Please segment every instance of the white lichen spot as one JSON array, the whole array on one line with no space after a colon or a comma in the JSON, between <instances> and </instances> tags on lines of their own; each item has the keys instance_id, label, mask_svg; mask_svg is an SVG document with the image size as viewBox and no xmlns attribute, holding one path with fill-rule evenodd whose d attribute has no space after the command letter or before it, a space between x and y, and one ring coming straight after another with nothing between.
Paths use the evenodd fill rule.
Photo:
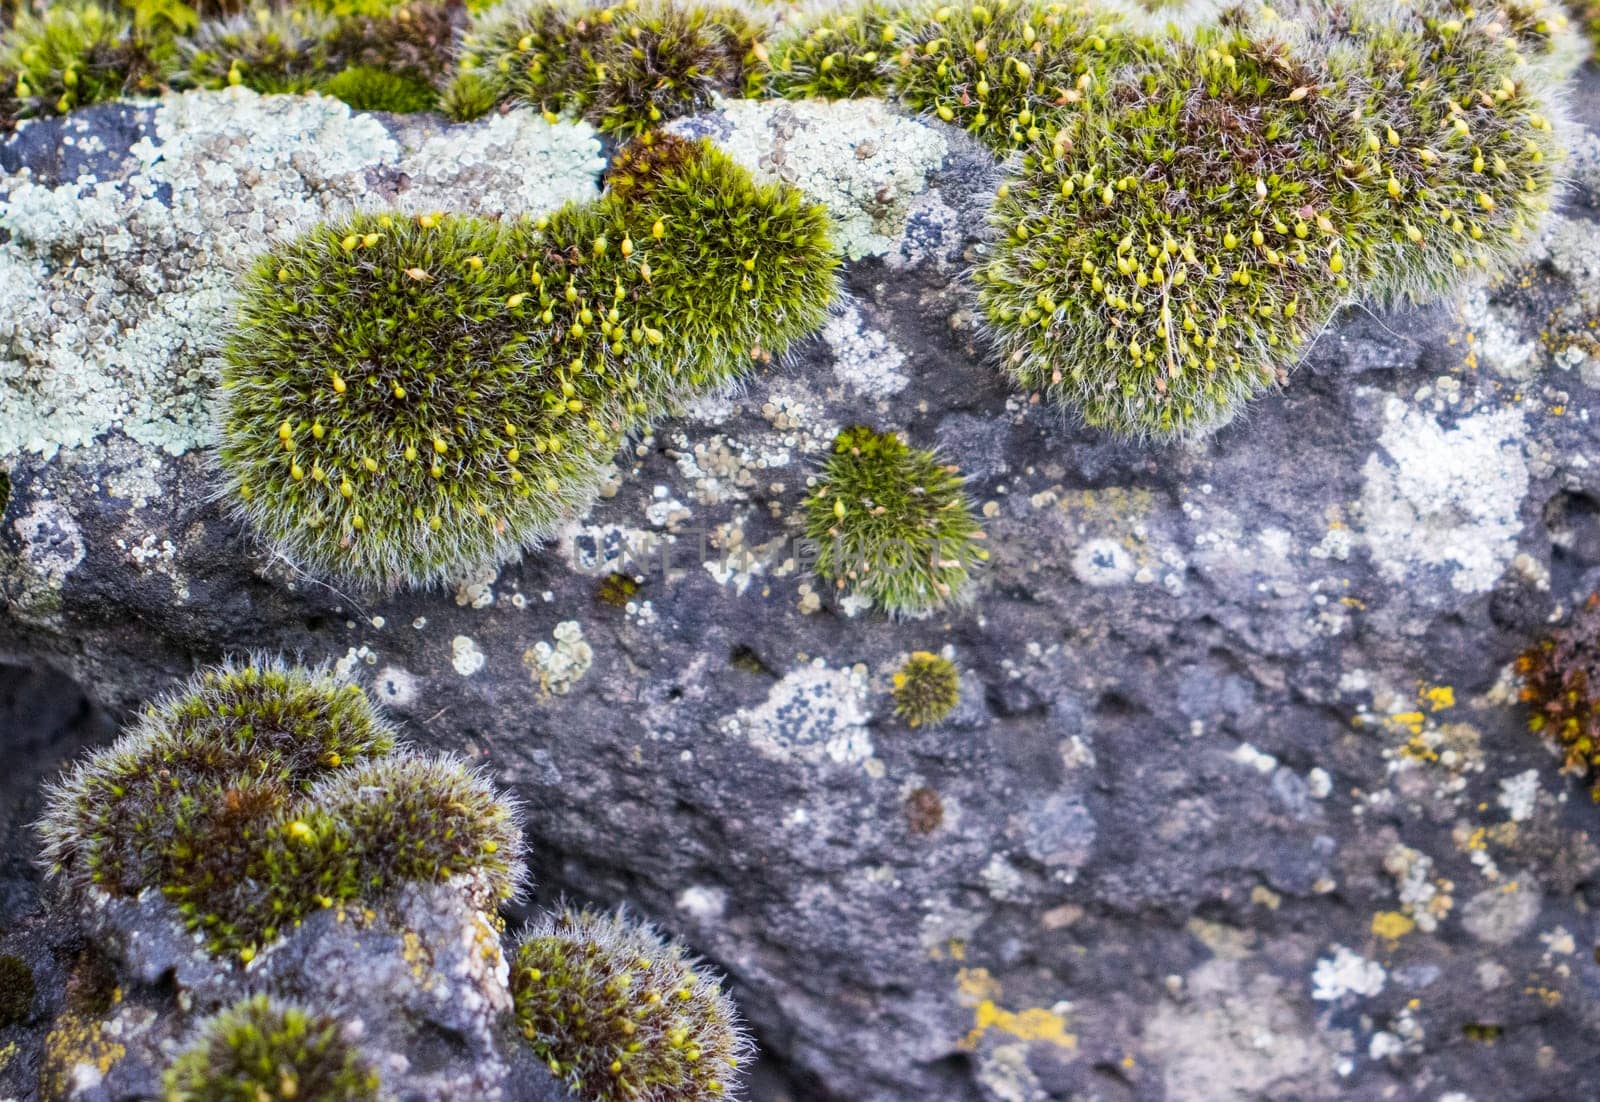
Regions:
<instances>
[{"instance_id":1,"label":"white lichen spot","mask_svg":"<svg viewBox=\"0 0 1600 1102\"><path fill-rule=\"evenodd\" d=\"M541 641L523 653L523 663L544 693L564 696L589 670L593 662L593 650L584 638L581 626L577 621L562 621L553 630L554 643Z\"/></svg>"},{"instance_id":2,"label":"white lichen spot","mask_svg":"<svg viewBox=\"0 0 1600 1102\"><path fill-rule=\"evenodd\" d=\"M777 761L799 761L808 764L861 764L872 758L873 745L867 725L869 686L864 668L832 669L820 658L789 672L770 689L766 700L754 708L742 709L722 721L721 728L729 736L746 738L760 754Z\"/></svg>"},{"instance_id":3,"label":"white lichen spot","mask_svg":"<svg viewBox=\"0 0 1600 1102\"><path fill-rule=\"evenodd\" d=\"M75 519L64 506L54 501L42 498L35 501L30 509L12 521L12 528L20 543L22 560L45 585L52 589L60 589L68 576L85 558L85 542Z\"/></svg>"},{"instance_id":4,"label":"white lichen spot","mask_svg":"<svg viewBox=\"0 0 1600 1102\"><path fill-rule=\"evenodd\" d=\"M867 398L886 398L903 390L910 380L899 370L905 365L907 357L882 331L867 325L854 303L847 303L831 317L821 332L832 356L834 376L849 392Z\"/></svg>"},{"instance_id":5,"label":"white lichen spot","mask_svg":"<svg viewBox=\"0 0 1600 1102\"><path fill-rule=\"evenodd\" d=\"M647 573L658 566L664 567L670 562L671 548L677 541L673 535L617 525L591 525L571 524L557 535L557 541L568 567L575 572L584 574L623 573Z\"/></svg>"},{"instance_id":6,"label":"white lichen spot","mask_svg":"<svg viewBox=\"0 0 1600 1102\"><path fill-rule=\"evenodd\" d=\"M717 105L725 130L716 134L719 146L760 180L784 180L827 208L833 223L835 240L850 259L887 253L897 246L916 198L927 190L929 174L942 164L949 146L934 127L896 111L879 99L830 101L728 100ZM698 133L706 129L704 120L687 120L676 128Z\"/></svg>"},{"instance_id":7,"label":"white lichen spot","mask_svg":"<svg viewBox=\"0 0 1600 1102\"><path fill-rule=\"evenodd\" d=\"M495 598L493 587L498 575L497 569L491 566L476 571L457 583L455 601L458 606L470 607L474 609L483 609L493 605Z\"/></svg>"},{"instance_id":8,"label":"white lichen spot","mask_svg":"<svg viewBox=\"0 0 1600 1102\"><path fill-rule=\"evenodd\" d=\"M373 681L373 691L378 700L386 706L401 709L411 706L417 700L418 690L416 678L404 668L394 665L387 665L377 672Z\"/></svg>"},{"instance_id":9,"label":"white lichen spot","mask_svg":"<svg viewBox=\"0 0 1600 1102\"><path fill-rule=\"evenodd\" d=\"M1536 922L1541 907L1540 892L1523 887L1526 876L1482 890L1467 901L1462 910L1462 926L1477 939L1491 945L1506 945L1518 938Z\"/></svg>"},{"instance_id":10,"label":"white lichen spot","mask_svg":"<svg viewBox=\"0 0 1600 1102\"><path fill-rule=\"evenodd\" d=\"M1538 769L1530 769L1512 777L1501 780L1497 803L1507 811L1511 820L1517 822L1525 821L1531 817L1535 808L1540 789Z\"/></svg>"},{"instance_id":11,"label":"white lichen spot","mask_svg":"<svg viewBox=\"0 0 1600 1102\"><path fill-rule=\"evenodd\" d=\"M1263 775L1272 773L1278 766L1278 759L1274 756L1261 751L1249 743L1241 743L1235 750L1232 756L1236 762L1254 769L1259 773Z\"/></svg>"},{"instance_id":12,"label":"white lichen spot","mask_svg":"<svg viewBox=\"0 0 1600 1102\"><path fill-rule=\"evenodd\" d=\"M1383 967L1342 945L1335 945L1333 957L1318 959L1313 974L1313 999L1320 1001L1336 1001L1350 994L1366 997L1375 996L1383 990L1387 976Z\"/></svg>"},{"instance_id":13,"label":"white lichen spot","mask_svg":"<svg viewBox=\"0 0 1600 1102\"><path fill-rule=\"evenodd\" d=\"M1519 509L1529 487L1529 470L1521 447L1525 421L1521 411L1512 407L1464 416L1451 429L1392 396L1385 405L1380 451L1370 455L1363 469L1364 485L1361 503L1366 541L1378 565L1389 581L1402 582L1427 566L1445 568L1455 589L1468 593L1489 591L1516 553L1516 537L1521 528Z\"/></svg>"},{"instance_id":14,"label":"white lichen spot","mask_svg":"<svg viewBox=\"0 0 1600 1102\"><path fill-rule=\"evenodd\" d=\"M1398 898L1406 914L1412 918L1422 932L1431 932L1437 929L1439 917L1448 913L1453 905L1453 899L1448 892L1442 891L1432 875L1434 864L1430 857L1418 850L1397 842L1386 851L1383 862L1385 871L1395 880Z\"/></svg>"},{"instance_id":15,"label":"white lichen spot","mask_svg":"<svg viewBox=\"0 0 1600 1102\"><path fill-rule=\"evenodd\" d=\"M1038 1077L1029 1065L1029 1045L1022 1043L1009 1043L988 1048L980 1055L976 1078L985 1091L985 1097L996 1102L1045 1102L1049 1098Z\"/></svg>"},{"instance_id":16,"label":"white lichen spot","mask_svg":"<svg viewBox=\"0 0 1600 1102\"><path fill-rule=\"evenodd\" d=\"M375 664L378 656L366 644L358 647L347 648L346 654L334 662L334 672L340 681L349 682L354 680L358 666Z\"/></svg>"},{"instance_id":17,"label":"white lichen spot","mask_svg":"<svg viewBox=\"0 0 1600 1102\"><path fill-rule=\"evenodd\" d=\"M1075 549L1072 555L1071 566L1075 578L1082 584L1098 587L1125 584L1133 580L1137 567L1133 557L1118 541L1107 538L1090 539Z\"/></svg>"},{"instance_id":18,"label":"white lichen spot","mask_svg":"<svg viewBox=\"0 0 1600 1102\"><path fill-rule=\"evenodd\" d=\"M726 911L727 897L725 890L714 886L693 885L681 891L676 901L677 908L700 922L710 922L720 920Z\"/></svg>"},{"instance_id":19,"label":"white lichen spot","mask_svg":"<svg viewBox=\"0 0 1600 1102\"><path fill-rule=\"evenodd\" d=\"M482 668L485 662L485 656L473 639L464 635L455 635L451 641L452 657L452 666L458 674L464 677L472 676Z\"/></svg>"}]
</instances>

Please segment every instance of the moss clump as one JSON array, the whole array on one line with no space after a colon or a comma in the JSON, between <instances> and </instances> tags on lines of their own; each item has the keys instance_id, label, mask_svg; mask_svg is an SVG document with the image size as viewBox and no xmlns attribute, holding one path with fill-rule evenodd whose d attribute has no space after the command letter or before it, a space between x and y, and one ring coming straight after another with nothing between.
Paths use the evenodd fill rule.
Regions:
<instances>
[{"instance_id":1,"label":"moss clump","mask_svg":"<svg viewBox=\"0 0 1600 1102\"><path fill-rule=\"evenodd\" d=\"M133 895L157 878L180 802L194 794L185 790L186 780L202 786L229 786L237 778L251 778L258 786L302 793L329 770L389 752L395 735L357 685L338 681L321 671L273 665L228 665L202 672L177 693L156 700L117 742L76 767L51 791L42 829L45 861L53 874L77 892L95 887L116 895Z\"/></svg>"},{"instance_id":2,"label":"moss clump","mask_svg":"<svg viewBox=\"0 0 1600 1102\"><path fill-rule=\"evenodd\" d=\"M1113 74L1129 64L1149 58L1149 44L1110 7L1080 2L1050 3L998 0L999 2L941 6L907 32L895 67L894 90L911 107L963 127L993 148L1006 151L1054 134L1055 119L1063 112L1097 99Z\"/></svg>"},{"instance_id":3,"label":"moss clump","mask_svg":"<svg viewBox=\"0 0 1600 1102\"><path fill-rule=\"evenodd\" d=\"M892 677L892 693L896 715L913 728L936 724L945 718L959 703L960 691L959 671L952 661L930 652L919 651L912 654Z\"/></svg>"},{"instance_id":4,"label":"moss clump","mask_svg":"<svg viewBox=\"0 0 1600 1102\"><path fill-rule=\"evenodd\" d=\"M625 917L566 910L548 916L524 933L512 956L511 986L518 1026L535 1053L577 1096L596 1102L694 1102L735 1096L741 1063L750 1047L731 1003L715 979L689 959L682 948Z\"/></svg>"},{"instance_id":5,"label":"moss clump","mask_svg":"<svg viewBox=\"0 0 1600 1102\"><path fill-rule=\"evenodd\" d=\"M307 92L322 77L331 61L326 41L334 26L330 20L299 8L258 8L223 18L203 21L193 36L180 42L187 83L194 87L215 89L240 84L262 94Z\"/></svg>"},{"instance_id":6,"label":"moss clump","mask_svg":"<svg viewBox=\"0 0 1600 1102\"><path fill-rule=\"evenodd\" d=\"M358 109L404 113L431 110L438 104L438 88L453 65L453 38L464 17L464 8L452 3L404 5L381 11L338 15L314 5L269 6L203 22L192 38L181 41L189 85L214 89L239 83L261 93L299 93L315 88Z\"/></svg>"},{"instance_id":7,"label":"moss clump","mask_svg":"<svg viewBox=\"0 0 1600 1102\"><path fill-rule=\"evenodd\" d=\"M1345 175L1358 191L1369 256L1361 290L1381 300L1423 300L1447 293L1470 273L1503 274L1523 258L1553 200L1562 150L1547 80L1521 58L1505 26L1493 13L1464 18L1445 0L1416 0L1415 4L1367 3L1317 10L1300 22L1320 37L1336 68L1348 73L1346 96L1363 132Z\"/></svg>"},{"instance_id":8,"label":"moss clump","mask_svg":"<svg viewBox=\"0 0 1600 1102\"><path fill-rule=\"evenodd\" d=\"M1564 753L1567 767L1590 777L1593 797L1600 802L1600 594L1592 594L1566 623L1519 657L1514 666L1522 682L1520 698L1530 709L1529 729L1555 741Z\"/></svg>"},{"instance_id":9,"label":"moss clump","mask_svg":"<svg viewBox=\"0 0 1600 1102\"><path fill-rule=\"evenodd\" d=\"M1014 380L1076 410L1088 423L1127 436L1179 437L1227 422L1253 396L1272 383L1347 295L1347 269L1360 255L1345 242L1353 215L1341 168L1355 139L1341 92L1328 75L1277 35L1232 29L1201 29L1192 40L1173 40L1164 59L1120 82L1097 110L1074 116L1053 140L1032 146L1019 173L1001 188L991 215L998 239L977 274L980 303L1002 363Z\"/></svg>"},{"instance_id":10,"label":"moss clump","mask_svg":"<svg viewBox=\"0 0 1600 1102\"><path fill-rule=\"evenodd\" d=\"M822 325L837 295L839 257L824 209L785 184L756 184L746 171L707 141L695 142L656 134L634 143L619 156L606 181L614 200L624 205L635 242L646 242L655 326L672 339L662 362L669 405L703 389L718 386L741 374L752 362L767 362Z\"/></svg>"},{"instance_id":11,"label":"moss clump","mask_svg":"<svg viewBox=\"0 0 1600 1102\"><path fill-rule=\"evenodd\" d=\"M322 226L262 257L248 278L222 381L225 408L220 453L230 490L254 530L277 552L316 571L382 588L430 582L480 565L498 563L541 539L589 499L621 430L604 403L607 379L596 377L598 367L561 351L559 337L539 330L563 314L570 281L536 260L515 227L464 216L359 215L346 222Z\"/></svg>"},{"instance_id":12,"label":"moss clump","mask_svg":"<svg viewBox=\"0 0 1600 1102\"><path fill-rule=\"evenodd\" d=\"M862 596L891 614L921 614L963 599L972 571L988 556L978 543L984 537L962 490L963 481L955 467L942 465L932 452L911 448L900 436L855 426L838 434L814 492L806 501L806 535L816 548L816 572L842 592Z\"/></svg>"},{"instance_id":13,"label":"moss clump","mask_svg":"<svg viewBox=\"0 0 1600 1102\"><path fill-rule=\"evenodd\" d=\"M363 215L316 229L262 257L248 278L223 377L222 465L240 512L272 551L317 572L378 588L425 584L501 562L539 541L590 501L625 430L773 356L822 322L835 293L837 261L824 211L785 185L761 185L711 145L660 136L624 151L605 197L530 222L498 223L462 216Z\"/></svg>"},{"instance_id":14,"label":"moss clump","mask_svg":"<svg viewBox=\"0 0 1600 1102\"><path fill-rule=\"evenodd\" d=\"M0 955L0 1030L28 1020L36 992L36 986L32 971L26 963L14 954Z\"/></svg>"},{"instance_id":15,"label":"moss clump","mask_svg":"<svg viewBox=\"0 0 1600 1102\"><path fill-rule=\"evenodd\" d=\"M601 38L594 47L588 69L589 80L577 97L584 115L603 132L625 137L635 136L666 121L692 114L709 106L715 93L737 95L745 83L745 63L759 35L751 21L736 9L660 2L621 7L613 21L612 33Z\"/></svg>"},{"instance_id":16,"label":"moss clump","mask_svg":"<svg viewBox=\"0 0 1600 1102\"><path fill-rule=\"evenodd\" d=\"M128 13L87 0L71 0L47 6L38 14L30 8L19 9L11 27L0 33L0 122L67 112L75 107L111 100L130 92L155 89L170 67L170 45L139 32Z\"/></svg>"},{"instance_id":17,"label":"moss clump","mask_svg":"<svg viewBox=\"0 0 1600 1102\"><path fill-rule=\"evenodd\" d=\"M185 926L203 935L210 951L249 962L261 948L316 909L354 900L372 901L405 881L440 882L456 878L480 907L513 895L521 879L520 836L513 810L455 761L394 754L392 735L360 688L317 671L272 665L227 667L200 674L182 694L162 700L114 745L80 765L52 790L41 830L49 872L77 893L95 889L126 898L153 887L174 903Z\"/></svg>"},{"instance_id":18,"label":"moss clump","mask_svg":"<svg viewBox=\"0 0 1600 1102\"><path fill-rule=\"evenodd\" d=\"M389 885L407 881L438 882L469 872L480 881L485 907L517 895L526 874L521 861L521 828L515 807L483 777L469 771L453 758L402 752L339 771L322 780L307 798L314 830L329 836L344 835L352 866L362 879L355 894L380 893Z\"/></svg>"},{"instance_id":19,"label":"moss clump","mask_svg":"<svg viewBox=\"0 0 1600 1102\"><path fill-rule=\"evenodd\" d=\"M437 104L437 92L426 80L368 66L350 66L319 85L318 91L340 100L356 110L410 113L430 110Z\"/></svg>"},{"instance_id":20,"label":"moss clump","mask_svg":"<svg viewBox=\"0 0 1600 1102\"><path fill-rule=\"evenodd\" d=\"M746 66L757 54L758 29L738 8L628 1L609 7L540 3L499 8L475 23L465 38L461 59L461 77L478 83L467 101L479 102L483 85L493 86L496 102L519 101L539 105L548 115L577 113L605 132L627 137L709 105L713 93L737 94L744 83Z\"/></svg>"},{"instance_id":21,"label":"moss clump","mask_svg":"<svg viewBox=\"0 0 1600 1102\"><path fill-rule=\"evenodd\" d=\"M329 38L329 49L341 66L384 70L416 87L435 89L443 85L454 68L455 39L467 21L464 7L457 2L407 3L384 15L365 15L341 20Z\"/></svg>"},{"instance_id":22,"label":"moss clump","mask_svg":"<svg viewBox=\"0 0 1600 1102\"><path fill-rule=\"evenodd\" d=\"M272 1099L294 1099L298 1102L364 1102L380 1098L379 1073L365 1062L336 1019L259 994L241 1001L202 1024L199 1037L176 1058L163 1077L166 1102L265 1102Z\"/></svg>"},{"instance_id":23,"label":"moss clump","mask_svg":"<svg viewBox=\"0 0 1600 1102\"><path fill-rule=\"evenodd\" d=\"M602 9L588 9L561 3L540 2L525 4L500 4L472 20L465 34L458 60L458 73L445 98L453 118L475 118L497 103L522 102L539 107L550 117L580 106L587 70L585 60L600 39L609 33L613 15ZM483 108L475 114L467 114L467 105Z\"/></svg>"},{"instance_id":24,"label":"moss clump","mask_svg":"<svg viewBox=\"0 0 1600 1102\"><path fill-rule=\"evenodd\" d=\"M902 8L878 3L869 3L839 11L819 10L781 29L768 46L769 66L751 70L750 92L795 99L806 98L840 99L884 96L889 89L899 40L908 13Z\"/></svg>"}]
</instances>

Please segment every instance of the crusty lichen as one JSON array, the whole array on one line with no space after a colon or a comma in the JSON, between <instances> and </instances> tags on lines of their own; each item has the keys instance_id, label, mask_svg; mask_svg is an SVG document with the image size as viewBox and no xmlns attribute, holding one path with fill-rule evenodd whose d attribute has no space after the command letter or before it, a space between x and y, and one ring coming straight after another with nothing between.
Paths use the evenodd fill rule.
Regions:
<instances>
[{"instance_id":1,"label":"crusty lichen","mask_svg":"<svg viewBox=\"0 0 1600 1102\"><path fill-rule=\"evenodd\" d=\"M929 175L942 164L950 146L934 127L899 113L879 99L843 101L722 101L715 116L678 124L678 129L698 133L710 131L726 153L760 180L785 180L828 210L836 238L846 257L853 260L889 252L904 229L913 203L926 189Z\"/></svg>"},{"instance_id":2,"label":"crusty lichen","mask_svg":"<svg viewBox=\"0 0 1600 1102\"><path fill-rule=\"evenodd\" d=\"M85 446L110 429L177 455L209 438L208 394L216 376L215 355L230 311L237 274L273 237L341 211L389 204L375 181L397 190L391 205L410 211L450 208L498 213L538 213L593 194L601 163L593 130L584 124L551 124L530 111L517 111L442 135L427 127L401 130L398 138L374 118L322 97L261 96L237 88L166 96L155 107L146 135L132 147L132 170L125 179L41 185L25 170L0 181L0 301L0 455ZM91 140L87 124L73 117L60 124L79 141Z\"/></svg>"}]
</instances>

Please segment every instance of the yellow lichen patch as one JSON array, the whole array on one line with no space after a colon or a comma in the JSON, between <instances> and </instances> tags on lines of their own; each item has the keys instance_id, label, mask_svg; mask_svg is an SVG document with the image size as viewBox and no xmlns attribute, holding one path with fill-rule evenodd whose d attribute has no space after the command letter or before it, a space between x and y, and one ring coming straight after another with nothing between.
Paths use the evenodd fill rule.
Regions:
<instances>
[{"instance_id":1,"label":"yellow lichen patch","mask_svg":"<svg viewBox=\"0 0 1600 1102\"><path fill-rule=\"evenodd\" d=\"M1077 1037L1068 1031L1065 1018L1056 1011L1040 1007L1032 1007L1014 1011L1003 1008L997 1001L1003 993L1001 985L985 968L960 969L957 975L957 989L962 1003L973 1008L974 1026L961 1042L962 1048L975 1049L988 1032L996 1031L1026 1042L1048 1043L1067 1050L1077 1046Z\"/></svg>"},{"instance_id":2,"label":"yellow lichen patch","mask_svg":"<svg viewBox=\"0 0 1600 1102\"><path fill-rule=\"evenodd\" d=\"M1413 735L1420 735L1425 722L1425 717L1422 712L1410 711L1391 714L1387 720L1392 724L1410 730Z\"/></svg>"},{"instance_id":3,"label":"yellow lichen patch","mask_svg":"<svg viewBox=\"0 0 1600 1102\"><path fill-rule=\"evenodd\" d=\"M1002 993L1002 987L986 968L963 968L957 972L957 987L964 1005L972 1006L977 1001L998 998Z\"/></svg>"},{"instance_id":4,"label":"yellow lichen patch","mask_svg":"<svg viewBox=\"0 0 1600 1102\"><path fill-rule=\"evenodd\" d=\"M99 1082L125 1054L125 1046L103 1037L104 1022L78 1010L68 1009L57 1019L45 1040L40 1080L42 1095L51 1098L66 1097L72 1088ZM119 989L112 994L113 1006L121 1000Z\"/></svg>"},{"instance_id":5,"label":"yellow lichen patch","mask_svg":"<svg viewBox=\"0 0 1600 1102\"><path fill-rule=\"evenodd\" d=\"M408 929L402 933L402 958L409 966L414 979L421 982L432 968L433 962L432 955L423 943L421 938L415 931Z\"/></svg>"},{"instance_id":6,"label":"yellow lichen patch","mask_svg":"<svg viewBox=\"0 0 1600 1102\"><path fill-rule=\"evenodd\" d=\"M11 1042L0 1048L0 1072L4 1072L20 1048L16 1042Z\"/></svg>"},{"instance_id":7,"label":"yellow lichen patch","mask_svg":"<svg viewBox=\"0 0 1600 1102\"><path fill-rule=\"evenodd\" d=\"M1372 920L1371 929L1374 934L1387 940L1397 941L1414 930L1417 924L1411 917L1401 912L1391 911L1375 914Z\"/></svg>"},{"instance_id":8,"label":"yellow lichen patch","mask_svg":"<svg viewBox=\"0 0 1600 1102\"><path fill-rule=\"evenodd\" d=\"M1049 490L1060 510L1080 526L1093 526L1118 530L1127 529L1132 523L1145 519L1154 508L1154 494L1147 489L1118 487L1113 486L1100 489Z\"/></svg>"},{"instance_id":9,"label":"yellow lichen patch","mask_svg":"<svg viewBox=\"0 0 1600 1102\"><path fill-rule=\"evenodd\" d=\"M1436 712L1453 707L1456 703L1453 688L1449 686L1437 686L1423 690L1421 694L1422 699L1428 704L1430 712Z\"/></svg>"}]
</instances>

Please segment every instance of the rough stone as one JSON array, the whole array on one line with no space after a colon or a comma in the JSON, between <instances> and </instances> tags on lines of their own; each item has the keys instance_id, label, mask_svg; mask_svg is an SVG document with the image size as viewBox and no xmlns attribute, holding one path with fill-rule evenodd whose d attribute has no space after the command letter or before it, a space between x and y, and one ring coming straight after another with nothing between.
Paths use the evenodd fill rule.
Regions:
<instances>
[{"instance_id":1,"label":"rough stone","mask_svg":"<svg viewBox=\"0 0 1600 1102\"><path fill-rule=\"evenodd\" d=\"M1592 192L1575 188L1539 262L1517 279L1426 310L1341 317L1284 387L1209 441L1165 449L1116 443L1009 389L984 353L961 273L979 241L991 164L954 132L868 105L727 106L684 127L725 140L756 168L812 191L850 228L849 307L789 362L660 426L621 455L608 494L560 540L487 578L383 598L335 590L263 558L215 500L200 429L146 433L158 415L45 418L5 438L11 494L0 524L0 658L58 668L109 707L132 706L206 659L261 648L359 664L415 742L467 752L525 800L539 897L628 902L725 968L779 1082L766 1097L873 1102L1088 1099L1570 1098L1600 1074L1596 809L1512 703L1509 661L1600 580L1599 348L1580 339L1600 299ZM901 624L844 604L802 568L795 546L807 484L836 427L866 419L964 465L993 555L970 608ZM0 198L64 185L51 173L91 171L82 195L127 196L152 124L121 109L79 117L106 152L63 168L34 124L5 147ZM888 679L909 650L944 651L962 668L963 704L945 725L910 730L894 719ZM353 181L439 133L436 123L375 124L347 114L328 125L361 138L332 180ZM208 367L198 344L177 344L168 369L117 384L155 411L203 392ZM42 973L43 1007L0 1072L0 1095L36 1062L66 977ZM231 111L256 120L260 104L221 96L203 114L166 102L153 110L227 135ZM0 246L26 272L59 235L36 227L66 202L29 208L35 229ZM7 792L29 793L59 762L29 760L6 778ZM19 879L13 938L47 946ZM162 312L162 283L118 289L127 310ZM597 596L615 571L640 583L623 608ZM268 226L246 189L225 224ZM1593 75L1573 98L1580 115L1599 121ZM204 286L227 286L208 255Z\"/></svg>"}]
</instances>

